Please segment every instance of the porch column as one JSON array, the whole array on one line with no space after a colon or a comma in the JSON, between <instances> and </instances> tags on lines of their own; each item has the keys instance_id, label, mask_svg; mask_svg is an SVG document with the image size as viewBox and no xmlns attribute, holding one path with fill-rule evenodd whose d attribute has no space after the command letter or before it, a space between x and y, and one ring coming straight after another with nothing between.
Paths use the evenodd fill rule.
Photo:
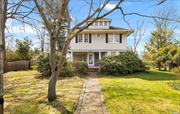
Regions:
<instances>
[{"instance_id":1,"label":"porch column","mask_svg":"<svg viewBox=\"0 0 180 114\"><path fill-rule=\"evenodd\" d=\"M99 60L101 60L102 59L100 50L99 52Z\"/></svg>"},{"instance_id":2,"label":"porch column","mask_svg":"<svg viewBox=\"0 0 180 114\"><path fill-rule=\"evenodd\" d=\"M73 61L73 51L71 51L71 61Z\"/></svg>"}]
</instances>

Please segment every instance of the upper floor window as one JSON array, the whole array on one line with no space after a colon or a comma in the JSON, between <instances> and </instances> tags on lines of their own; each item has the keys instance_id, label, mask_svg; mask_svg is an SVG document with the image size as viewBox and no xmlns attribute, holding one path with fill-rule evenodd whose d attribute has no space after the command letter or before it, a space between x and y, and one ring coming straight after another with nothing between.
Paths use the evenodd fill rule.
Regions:
<instances>
[{"instance_id":1,"label":"upper floor window","mask_svg":"<svg viewBox=\"0 0 180 114\"><path fill-rule=\"evenodd\" d=\"M120 41L119 34L115 34L115 43L119 43Z\"/></svg>"},{"instance_id":2,"label":"upper floor window","mask_svg":"<svg viewBox=\"0 0 180 114\"><path fill-rule=\"evenodd\" d=\"M78 42L83 42L83 38L82 34L80 34L78 40Z\"/></svg>"},{"instance_id":3,"label":"upper floor window","mask_svg":"<svg viewBox=\"0 0 180 114\"><path fill-rule=\"evenodd\" d=\"M89 34L85 34L84 37L84 42L87 43L89 42Z\"/></svg>"},{"instance_id":4,"label":"upper floor window","mask_svg":"<svg viewBox=\"0 0 180 114\"><path fill-rule=\"evenodd\" d=\"M91 43L91 34L80 34L76 36L75 43L84 43L82 42L87 43Z\"/></svg>"},{"instance_id":5,"label":"upper floor window","mask_svg":"<svg viewBox=\"0 0 180 114\"><path fill-rule=\"evenodd\" d=\"M106 34L106 41L105 39L106 43L122 43L122 34Z\"/></svg>"},{"instance_id":6,"label":"upper floor window","mask_svg":"<svg viewBox=\"0 0 180 114\"><path fill-rule=\"evenodd\" d=\"M98 26L98 22L95 22L95 26Z\"/></svg>"},{"instance_id":7,"label":"upper floor window","mask_svg":"<svg viewBox=\"0 0 180 114\"><path fill-rule=\"evenodd\" d=\"M113 34L109 34L108 37L108 43L113 43Z\"/></svg>"}]
</instances>

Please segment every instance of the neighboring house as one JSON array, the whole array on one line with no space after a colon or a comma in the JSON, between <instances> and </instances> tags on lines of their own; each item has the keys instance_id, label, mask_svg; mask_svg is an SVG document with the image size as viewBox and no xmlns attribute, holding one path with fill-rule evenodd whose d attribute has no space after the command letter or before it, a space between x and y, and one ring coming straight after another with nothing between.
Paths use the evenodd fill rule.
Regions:
<instances>
[{"instance_id":1,"label":"neighboring house","mask_svg":"<svg viewBox=\"0 0 180 114\"><path fill-rule=\"evenodd\" d=\"M84 61L88 63L89 68L98 68L97 61L102 59L104 57L109 56L113 56L117 55L122 52L126 52L127 50L127 37L134 31L126 29L117 27L111 26L111 19L104 18L98 20L92 25L86 29L84 30L71 41L70 46L70 52L69 57L71 60L72 61ZM88 23L91 21L93 20L89 20Z\"/></svg>"}]
</instances>

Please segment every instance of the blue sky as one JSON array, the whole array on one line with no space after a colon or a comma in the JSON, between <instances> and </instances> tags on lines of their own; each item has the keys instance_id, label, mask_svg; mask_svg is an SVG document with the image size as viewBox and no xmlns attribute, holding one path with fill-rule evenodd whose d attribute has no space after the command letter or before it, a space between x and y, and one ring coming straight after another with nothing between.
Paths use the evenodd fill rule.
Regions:
<instances>
[{"instance_id":1,"label":"blue sky","mask_svg":"<svg viewBox=\"0 0 180 114\"><path fill-rule=\"evenodd\" d=\"M180 18L180 0L169 0L163 4L158 6L156 5L157 1L158 0L127 0L127 1L121 4L125 12L137 12L142 14L151 15L155 15L157 11L162 9L169 8L174 8L176 9L176 13ZM73 19L73 22L71 23L75 24L79 22L85 18L87 16L88 12L89 5L87 4L88 0L71 0L69 7L70 7L70 12ZM31 27L25 26L21 26L23 25L18 22L14 22L16 21L9 20L7 24L7 25L11 26L10 32L14 31L13 37L16 38L22 38L27 36L32 39L35 44L34 46L38 46L36 33L34 31ZM132 27L136 25L137 21L141 21L143 20L145 24L146 32L144 36L139 45L138 50L139 53L143 52L144 48L144 44L148 41L150 37L150 33L154 30L153 24L153 20L148 18L139 17L139 16L132 15L127 17L126 18ZM120 11L116 11L106 17L112 19L112 25L124 28L129 28L129 26L123 20ZM175 34L175 38L180 39L180 27L178 23L176 29ZM106 6L105 11L107 11L114 7L115 2L111 2ZM133 41L132 35L128 37L128 45L131 46ZM93 0L95 1L94 5L95 7L98 6L100 0ZM36 15L32 15L32 17L37 17L39 20L40 18Z\"/></svg>"}]
</instances>

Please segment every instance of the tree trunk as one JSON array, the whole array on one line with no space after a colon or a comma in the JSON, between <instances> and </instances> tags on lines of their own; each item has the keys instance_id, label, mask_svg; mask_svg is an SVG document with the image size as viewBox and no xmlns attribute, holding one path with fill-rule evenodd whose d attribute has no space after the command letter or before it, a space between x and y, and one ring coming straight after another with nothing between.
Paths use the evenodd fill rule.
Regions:
<instances>
[{"instance_id":1,"label":"tree trunk","mask_svg":"<svg viewBox=\"0 0 180 114\"><path fill-rule=\"evenodd\" d=\"M57 77L57 73L56 72L52 72L51 75L50 80L49 78L48 91L48 101L50 102L55 100L56 98L56 87Z\"/></svg>"},{"instance_id":2,"label":"tree trunk","mask_svg":"<svg viewBox=\"0 0 180 114\"><path fill-rule=\"evenodd\" d=\"M0 10L0 114L3 114L4 101L3 94L3 74L5 70L5 66L4 68L5 64L5 24L6 20L7 6L7 0L1 0L0 3L1 1Z\"/></svg>"}]
</instances>

